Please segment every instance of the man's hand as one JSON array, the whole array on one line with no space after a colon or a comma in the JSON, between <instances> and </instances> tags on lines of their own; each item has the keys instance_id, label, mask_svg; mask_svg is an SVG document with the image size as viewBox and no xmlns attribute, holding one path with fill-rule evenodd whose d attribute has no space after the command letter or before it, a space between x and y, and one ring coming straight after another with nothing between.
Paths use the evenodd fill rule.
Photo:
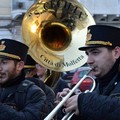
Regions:
<instances>
[{"instance_id":1,"label":"man's hand","mask_svg":"<svg viewBox=\"0 0 120 120\"><path fill-rule=\"evenodd\" d=\"M65 105L65 112L68 113L72 111L75 112L76 115L79 115L78 104L78 96L80 95L75 95L71 97L65 102L64 107Z\"/></svg>"},{"instance_id":2,"label":"man's hand","mask_svg":"<svg viewBox=\"0 0 120 120\"><path fill-rule=\"evenodd\" d=\"M65 107L64 111L67 113L71 112L71 111L75 112L76 116L77 115L79 114L78 105L78 96L80 95L75 95L69 98L68 99L65 103L64 106ZM69 93L70 89L69 88L65 88L64 90L63 88L63 91L58 93L56 97L58 103L59 100L59 102L63 99L61 98L65 96Z\"/></svg>"}]
</instances>

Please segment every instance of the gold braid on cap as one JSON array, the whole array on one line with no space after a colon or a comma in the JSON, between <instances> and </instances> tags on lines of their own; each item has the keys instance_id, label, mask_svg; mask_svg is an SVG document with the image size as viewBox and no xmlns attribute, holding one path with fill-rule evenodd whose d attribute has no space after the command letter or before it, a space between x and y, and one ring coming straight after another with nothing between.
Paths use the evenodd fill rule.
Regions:
<instances>
[{"instance_id":1,"label":"gold braid on cap","mask_svg":"<svg viewBox=\"0 0 120 120\"><path fill-rule=\"evenodd\" d=\"M21 60L21 58L19 56L7 53L1 52L0 51L0 55L6 56L9 57L16 59Z\"/></svg>"},{"instance_id":2,"label":"gold braid on cap","mask_svg":"<svg viewBox=\"0 0 120 120\"><path fill-rule=\"evenodd\" d=\"M24 68L35 68L35 66L29 65L24 65Z\"/></svg>"},{"instance_id":3,"label":"gold braid on cap","mask_svg":"<svg viewBox=\"0 0 120 120\"><path fill-rule=\"evenodd\" d=\"M90 40L92 39L92 34L90 32L90 28L87 32L86 41L85 45L101 45L112 46L112 43L108 41L107 42L98 40L94 41Z\"/></svg>"},{"instance_id":4,"label":"gold braid on cap","mask_svg":"<svg viewBox=\"0 0 120 120\"><path fill-rule=\"evenodd\" d=\"M95 44L98 45L96 44L101 45L112 46L112 43L108 41L107 42L103 41L86 41L86 45L94 44L93 45Z\"/></svg>"}]
</instances>

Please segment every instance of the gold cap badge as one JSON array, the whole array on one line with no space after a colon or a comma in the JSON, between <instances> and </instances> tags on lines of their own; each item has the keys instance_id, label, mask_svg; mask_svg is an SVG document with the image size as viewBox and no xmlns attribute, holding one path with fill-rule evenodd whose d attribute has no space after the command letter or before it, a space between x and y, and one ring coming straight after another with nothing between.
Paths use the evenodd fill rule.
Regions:
<instances>
[{"instance_id":1,"label":"gold cap badge","mask_svg":"<svg viewBox=\"0 0 120 120\"><path fill-rule=\"evenodd\" d=\"M0 47L0 51L6 50L5 49L6 46L4 45L5 41L1 41Z\"/></svg>"},{"instance_id":2,"label":"gold cap badge","mask_svg":"<svg viewBox=\"0 0 120 120\"><path fill-rule=\"evenodd\" d=\"M91 32L90 34L90 28L87 32L86 41L87 41L91 40L92 36Z\"/></svg>"}]
</instances>

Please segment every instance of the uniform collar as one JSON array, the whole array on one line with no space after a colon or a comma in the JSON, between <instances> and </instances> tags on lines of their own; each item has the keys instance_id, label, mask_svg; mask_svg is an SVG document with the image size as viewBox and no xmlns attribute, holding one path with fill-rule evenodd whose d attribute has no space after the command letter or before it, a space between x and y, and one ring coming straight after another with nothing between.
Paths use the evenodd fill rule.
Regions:
<instances>
[{"instance_id":1,"label":"uniform collar","mask_svg":"<svg viewBox=\"0 0 120 120\"><path fill-rule=\"evenodd\" d=\"M19 85L17 84L21 83L21 81L25 80L25 75L23 69L21 73L21 74L15 78L8 81L4 84L1 85L2 88L11 87L9 86Z\"/></svg>"}]
</instances>

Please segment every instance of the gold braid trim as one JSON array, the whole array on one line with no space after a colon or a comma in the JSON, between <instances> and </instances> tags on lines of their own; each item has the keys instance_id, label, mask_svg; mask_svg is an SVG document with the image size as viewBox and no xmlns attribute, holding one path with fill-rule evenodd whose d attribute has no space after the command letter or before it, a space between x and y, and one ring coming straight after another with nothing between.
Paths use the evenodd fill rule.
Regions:
<instances>
[{"instance_id":1,"label":"gold braid trim","mask_svg":"<svg viewBox=\"0 0 120 120\"><path fill-rule=\"evenodd\" d=\"M29 65L24 65L24 68L35 68L35 66Z\"/></svg>"},{"instance_id":2,"label":"gold braid trim","mask_svg":"<svg viewBox=\"0 0 120 120\"><path fill-rule=\"evenodd\" d=\"M47 76L46 77L44 80L44 83L48 82L47 81L51 76L52 75L52 71L50 69L50 74ZM47 71L46 70L46 72L47 72Z\"/></svg>"},{"instance_id":3,"label":"gold braid trim","mask_svg":"<svg viewBox=\"0 0 120 120\"><path fill-rule=\"evenodd\" d=\"M92 44L95 45L93 44L105 45L112 46L112 43L108 41L109 42L101 41L88 41L87 40L86 45Z\"/></svg>"},{"instance_id":4,"label":"gold braid trim","mask_svg":"<svg viewBox=\"0 0 120 120\"><path fill-rule=\"evenodd\" d=\"M20 60L21 58L19 56L7 53L1 52L0 51L0 55L6 56L9 57Z\"/></svg>"}]
</instances>

